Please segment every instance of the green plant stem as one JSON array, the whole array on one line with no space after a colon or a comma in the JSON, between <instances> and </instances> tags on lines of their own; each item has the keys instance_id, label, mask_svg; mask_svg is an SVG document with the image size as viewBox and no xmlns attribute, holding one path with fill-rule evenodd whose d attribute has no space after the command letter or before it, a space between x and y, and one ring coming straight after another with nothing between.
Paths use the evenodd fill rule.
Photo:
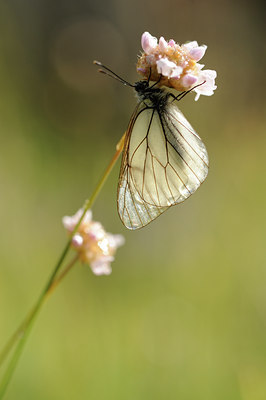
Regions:
<instances>
[{"instance_id":1,"label":"green plant stem","mask_svg":"<svg viewBox=\"0 0 266 400\"><path fill-rule=\"evenodd\" d=\"M36 305L34 308L25 319L14 333L2 351L1 355L0 356L0 365L2 364L8 355L15 343L19 338L23 336L25 329L33 316L35 309ZM70 270L78 259L79 255L77 253L76 255L65 268L62 272L57 278L55 278L49 289L46 293L44 299L43 297L43 301L47 299L48 297L55 289Z\"/></svg>"},{"instance_id":2,"label":"green plant stem","mask_svg":"<svg viewBox=\"0 0 266 400\"><path fill-rule=\"evenodd\" d=\"M66 275L71 269L79 258L78 253L70 262L58 277L54 279L54 280L49 289L45 294L42 299L41 303L36 305L32 311L12 337L8 344L10 348L5 350L5 357L8 353L8 349L9 351L15 342L21 335L21 339L16 350L12 359L3 377L0 389L0 399L4 394L10 379L10 375L14 369L17 363L25 343L30 332L34 322L44 302L52 292L59 284Z\"/></svg>"},{"instance_id":3,"label":"green plant stem","mask_svg":"<svg viewBox=\"0 0 266 400\"><path fill-rule=\"evenodd\" d=\"M3 350L0 355L0 364L4 360L18 338L20 337L20 340L8 365L0 385L0 399L2 399L4 395L22 352L25 344L38 314L45 299L60 282L73 265L76 260L73 263L71 262L56 280L56 276L70 248L73 236L77 231L87 211L91 208L111 171L123 149L124 145L125 133L117 144L115 153L94 191L89 199L85 201L83 208L83 212L70 237L54 269L37 302L32 311L29 315L12 336Z\"/></svg>"}]
</instances>

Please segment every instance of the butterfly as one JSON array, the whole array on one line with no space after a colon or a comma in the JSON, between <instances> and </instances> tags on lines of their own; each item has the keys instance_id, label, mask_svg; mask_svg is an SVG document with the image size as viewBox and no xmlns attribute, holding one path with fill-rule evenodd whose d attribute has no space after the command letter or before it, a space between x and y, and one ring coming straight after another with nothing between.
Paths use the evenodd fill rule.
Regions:
<instances>
[{"instance_id":1,"label":"butterfly","mask_svg":"<svg viewBox=\"0 0 266 400\"><path fill-rule=\"evenodd\" d=\"M99 62L93 62L102 67L99 71L115 78L125 85L133 87L137 94L138 102L131 118L126 132L117 192L117 206L120 219L127 228L133 230L144 227L172 206L182 202L192 195L207 177L209 164L207 151L201 139L178 108L176 102L182 99L191 89L176 96L162 88L158 87L158 81L151 85L149 79L137 82L133 85L123 79Z\"/></svg>"}]
</instances>

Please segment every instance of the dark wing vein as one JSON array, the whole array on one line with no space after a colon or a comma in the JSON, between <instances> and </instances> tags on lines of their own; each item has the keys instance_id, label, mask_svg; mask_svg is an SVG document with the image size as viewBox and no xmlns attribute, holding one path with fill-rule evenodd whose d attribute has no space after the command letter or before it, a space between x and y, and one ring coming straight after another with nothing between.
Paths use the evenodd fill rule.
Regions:
<instances>
[{"instance_id":1,"label":"dark wing vein","mask_svg":"<svg viewBox=\"0 0 266 400\"><path fill-rule=\"evenodd\" d=\"M199 137L175 105L168 106L162 111L148 106L141 102L136 108L130 121L126 136L124 150L120 172L118 188L118 209L121 220L129 229L137 229L145 226L171 206L180 203L190 196L197 189L207 176L208 160L207 153L204 145Z\"/></svg>"},{"instance_id":2,"label":"dark wing vein","mask_svg":"<svg viewBox=\"0 0 266 400\"><path fill-rule=\"evenodd\" d=\"M182 155L181 152L178 147L174 147L167 137L166 131L162 119L161 115L159 115L163 132L165 136L165 138L168 144L175 150L178 155L191 171L199 181L201 183L200 179L198 177L195 172L189 164ZM175 127L172 123L173 129L176 129L182 138L184 138L183 137L177 127ZM191 155L187 152L185 148L183 146L183 149L191 159L192 159ZM190 147L195 151L191 146ZM177 142L178 140L176 136ZM179 144L180 146L180 141ZM180 147L181 149L181 146Z\"/></svg>"},{"instance_id":3,"label":"dark wing vein","mask_svg":"<svg viewBox=\"0 0 266 400\"><path fill-rule=\"evenodd\" d=\"M198 153L193 146L189 143L181 132L179 128L178 131L179 134L186 143L195 153L200 159L201 157L202 162L208 167L208 162L207 164L203 157L199 154ZM199 139L198 135L189 128L186 126L171 113L169 113L169 114L174 120L191 134L197 139ZM173 123L174 122L170 120L172 124L173 127L177 129Z\"/></svg>"}]
</instances>

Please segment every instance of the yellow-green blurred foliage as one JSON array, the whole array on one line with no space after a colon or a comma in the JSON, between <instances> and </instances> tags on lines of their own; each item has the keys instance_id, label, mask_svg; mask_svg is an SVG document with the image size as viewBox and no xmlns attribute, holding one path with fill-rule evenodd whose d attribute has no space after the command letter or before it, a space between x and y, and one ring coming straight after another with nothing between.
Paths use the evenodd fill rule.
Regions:
<instances>
[{"instance_id":1,"label":"yellow-green blurred foliage","mask_svg":"<svg viewBox=\"0 0 266 400\"><path fill-rule=\"evenodd\" d=\"M168 0L104 1L1 0L0 5L0 183L1 187L0 322L1 347L35 302L67 239L60 220L63 215L72 215L90 194L114 152L115 145L125 130L136 100L132 90L99 73L91 61L98 59L132 82L138 79L135 69L136 58L140 50L140 38L143 31L181 42L192 40L209 45L203 61L207 67L218 71L217 90L213 97L203 97L195 104L193 95L188 96L178 105L206 143L210 158L210 172L205 184L184 204L174 207L146 228L135 232L126 231L116 212L117 165L93 209L95 219L100 220L108 231L125 235L127 244L118 250L111 277L94 277L88 267L77 265L45 305L38 319L7 393L6 400L95 400L173 400L264 400L266 396L266 181L265 85L263 1Z\"/></svg>"}]
</instances>

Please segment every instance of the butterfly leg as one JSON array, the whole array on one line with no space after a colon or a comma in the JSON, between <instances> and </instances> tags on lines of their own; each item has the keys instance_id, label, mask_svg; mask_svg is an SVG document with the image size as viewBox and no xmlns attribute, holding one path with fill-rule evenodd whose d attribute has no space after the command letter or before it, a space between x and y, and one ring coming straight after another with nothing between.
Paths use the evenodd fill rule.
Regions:
<instances>
[{"instance_id":1,"label":"butterfly leg","mask_svg":"<svg viewBox=\"0 0 266 400\"><path fill-rule=\"evenodd\" d=\"M162 74L160 74L160 76L158 80L159 81L156 81L151 87L150 85L150 89L157 85L160 81L162 77Z\"/></svg>"},{"instance_id":2,"label":"butterfly leg","mask_svg":"<svg viewBox=\"0 0 266 400\"><path fill-rule=\"evenodd\" d=\"M189 93L192 89L188 90L190 91L184 91L180 93L176 96L174 94L170 93L169 92L169 96L173 98L172 102L173 101L176 101L174 100L180 101L185 95Z\"/></svg>"},{"instance_id":3,"label":"butterfly leg","mask_svg":"<svg viewBox=\"0 0 266 400\"><path fill-rule=\"evenodd\" d=\"M184 91L180 93L176 96L175 97L172 93L168 93L170 94L168 95L174 99L171 101L175 101L175 100L179 101L189 93L195 89L196 88L204 84L205 83L207 82L205 81L203 81L203 82L193 87L187 91Z\"/></svg>"}]
</instances>

